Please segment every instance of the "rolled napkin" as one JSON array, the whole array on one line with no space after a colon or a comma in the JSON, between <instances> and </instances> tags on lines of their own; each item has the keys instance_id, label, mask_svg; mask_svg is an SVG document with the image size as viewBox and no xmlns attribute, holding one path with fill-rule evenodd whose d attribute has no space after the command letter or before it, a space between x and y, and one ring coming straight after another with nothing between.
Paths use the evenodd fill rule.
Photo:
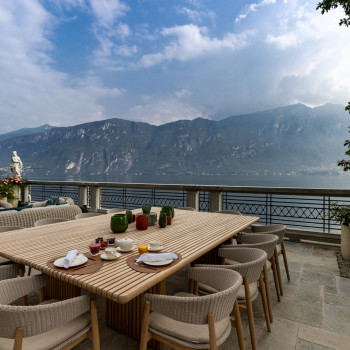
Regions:
<instances>
[{"instance_id":1,"label":"rolled napkin","mask_svg":"<svg viewBox=\"0 0 350 350\"><path fill-rule=\"evenodd\" d=\"M73 250L69 251L64 259L63 263L63 267L67 269L69 268L71 263L76 256L78 252L78 250L74 249L76 250Z\"/></svg>"},{"instance_id":2,"label":"rolled napkin","mask_svg":"<svg viewBox=\"0 0 350 350\"><path fill-rule=\"evenodd\" d=\"M140 262L157 261L171 259L178 259L178 256L174 253L172 252L168 252L170 253L162 253L158 254L146 253L142 254L136 261L136 262Z\"/></svg>"}]
</instances>

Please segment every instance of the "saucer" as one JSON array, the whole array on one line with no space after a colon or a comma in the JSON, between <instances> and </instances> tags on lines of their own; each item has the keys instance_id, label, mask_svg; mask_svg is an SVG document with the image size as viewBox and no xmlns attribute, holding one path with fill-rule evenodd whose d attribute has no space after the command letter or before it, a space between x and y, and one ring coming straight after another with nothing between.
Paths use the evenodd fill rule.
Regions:
<instances>
[{"instance_id":1,"label":"saucer","mask_svg":"<svg viewBox=\"0 0 350 350\"><path fill-rule=\"evenodd\" d=\"M164 245L161 245L155 248L151 248L148 244L148 251L153 252L161 251L164 247L162 246Z\"/></svg>"},{"instance_id":2,"label":"saucer","mask_svg":"<svg viewBox=\"0 0 350 350\"><path fill-rule=\"evenodd\" d=\"M116 257L108 258L106 254L104 253L100 255L101 259L106 260L114 260L120 257L121 255L121 254L117 252L116 251L115 256Z\"/></svg>"},{"instance_id":3,"label":"saucer","mask_svg":"<svg viewBox=\"0 0 350 350\"><path fill-rule=\"evenodd\" d=\"M132 251L133 249L134 251L134 245L131 249L127 250L121 249L118 245L117 249L119 252L123 252L123 253Z\"/></svg>"}]
</instances>

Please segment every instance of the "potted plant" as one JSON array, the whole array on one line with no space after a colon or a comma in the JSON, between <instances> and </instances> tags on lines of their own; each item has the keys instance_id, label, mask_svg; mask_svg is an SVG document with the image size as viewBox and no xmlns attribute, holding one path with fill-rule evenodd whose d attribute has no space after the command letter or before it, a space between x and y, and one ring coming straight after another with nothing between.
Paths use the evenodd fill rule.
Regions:
<instances>
[{"instance_id":1,"label":"potted plant","mask_svg":"<svg viewBox=\"0 0 350 350\"><path fill-rule=\"evenodd\" d=\"M350 260L350 205L335 203L331 204L330 216L332 220L336 222L341 224L341 253L344 259Z\"/></svg>"},{"instance_id":2,"label":"potted plant","mask_svg":"<svg viewBox=\"0 0 350 350\"><path fill-rule=\"evenodd\" d=\"M20 194L20 188L22 187L23 183L20 178L16 177L10 177L6 178L0 179L0 199L5 200L6 200L10 203L15 207L17 207Z\"/></svg>"}]
</instances>

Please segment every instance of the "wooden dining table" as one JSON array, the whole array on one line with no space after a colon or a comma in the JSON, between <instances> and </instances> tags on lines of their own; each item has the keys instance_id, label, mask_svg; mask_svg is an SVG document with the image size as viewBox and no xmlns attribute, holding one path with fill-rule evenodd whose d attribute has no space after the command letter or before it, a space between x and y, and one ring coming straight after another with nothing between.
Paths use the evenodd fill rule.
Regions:
<instances>
[{"instance_id":1,"label":"wooden dining table","mask_svg":"<svg viewBox=\"0 0 350 350\"><path fill-rule=\"evenodd\" d=\"M143 231L137 230L135 223L130 223L125 233L114 234L110 228L111 214L103 215L14 231L0 233L0 256L7 258L15 262L26 265L52 277L47 291L51 297L62 299L79 295L82 289L106 298L106 320L108 325L137 339L139 338L143 298L144 293L165 293L165 279L187 265L196 262L215 262L217 249L219 245L225 242L257 221L258 217L180 210L175 209L175 215L171 224L162 229L156 224ZM148 273L136 271L127 264L126 260L131 256L137 254L136 244L131 252L121 254L118 259L111 261L105 261L101 269L93 273L78 275L68 274L48 266L47 262L54 258L65 256L69 250L76 249L81 253L89 253L89 246L98 237L109 238L114 236L117 240L127 237L135 241L147 243L152 240L158 240L162 242L163 248L162 252L177 252L181 258L175 265L171 265L161 271ZM159 215L160 207L151 209ZM135 209L133 213L140 213L141 209Z\"/></svg>"}]
</instances>

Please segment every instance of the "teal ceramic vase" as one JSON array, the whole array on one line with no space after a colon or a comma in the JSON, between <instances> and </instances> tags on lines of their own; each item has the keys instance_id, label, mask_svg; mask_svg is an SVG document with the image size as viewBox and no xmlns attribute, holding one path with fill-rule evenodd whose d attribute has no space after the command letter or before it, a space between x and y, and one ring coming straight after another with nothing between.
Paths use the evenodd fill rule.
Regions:
<instances>
[{"instance_id":1,"label":"teal ceramic vase","mask_svg":"<svg viewBox=\"0 0 350 350\"><path fill-rule=\"evenodd\" d=\"M126 214L116 214L111 217L110 227L113 233L121 233L126 231L128 227L128 220Z\"/></svg>"},{"instance_id":2,"label":"teal ceramic vase","mask_svg":"<svg viewBox=\"0 0 350 350\"><path fill-rule=\"evenodd\" d=\"M159 217L159 227L163 228L167 226L167 213L163 211L161 211Z\"/></svg>"},{"instance_id":3,"label":"teal ceramic vase","mask_svg":"<svg viewBox=\"0 0 350 350\"><path fill-rule=\"evenodd\" d=\"M150 226L154 225L157 221L157 213L153 212L149 212L151 213L147 214L148 216L148 225Z\"/></svg>"}]
</instances>

